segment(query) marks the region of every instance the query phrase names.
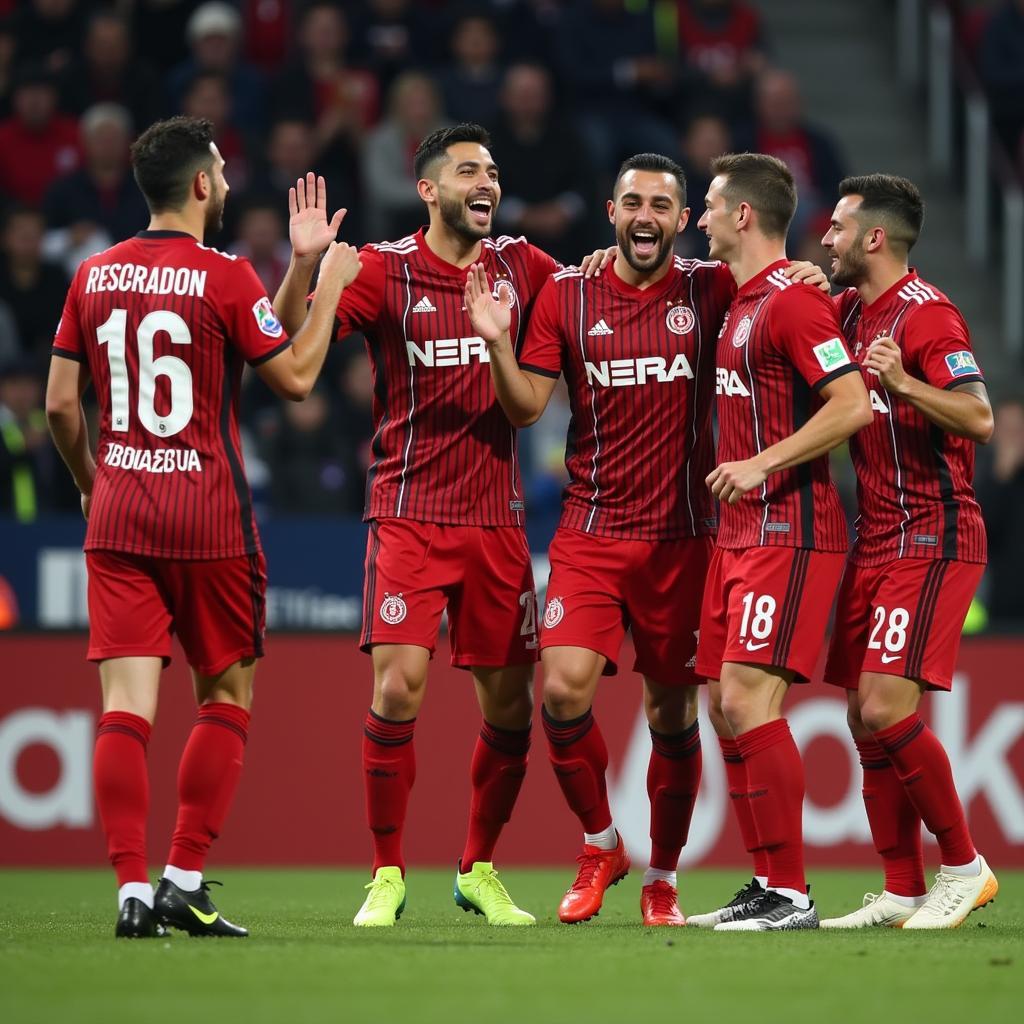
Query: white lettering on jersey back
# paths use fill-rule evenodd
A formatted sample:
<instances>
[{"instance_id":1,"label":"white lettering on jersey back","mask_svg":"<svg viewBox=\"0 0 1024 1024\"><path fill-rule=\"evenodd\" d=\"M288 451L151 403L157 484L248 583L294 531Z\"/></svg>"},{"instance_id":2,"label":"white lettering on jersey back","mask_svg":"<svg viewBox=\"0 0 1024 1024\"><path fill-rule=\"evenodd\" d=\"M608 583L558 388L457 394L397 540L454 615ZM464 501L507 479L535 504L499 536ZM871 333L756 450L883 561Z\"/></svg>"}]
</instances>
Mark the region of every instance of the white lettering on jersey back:
<instances>
[{"instance_id":1,"label":"white lettering on jersey back","mask_svg":"<svg viewBox=\"0 0 1024 1024\"><path fill-rule=\"evenodd\" d=\"M876 390L872 389L869 392L872 409L877 412L888 415L890 410Z\"/></svg>"},{"instance_id":2,"label":"white lettering on jersey back","mask_svg":"<svg viewBox=\"0 0 1024 1024\"><path fill-rule=\"evenodd\" d=\"M105 451L104 464L110 467L136 471L155 473L184 472L202 472L202 466L197 452L193 449L140 449L111 442Z\"/></svg>"},{"instance_id":3,"label":"white lettering on jersey back","mask_svg":"<svg viewBox=\"0 0 1024 1024\"><path fill-rule=\"evenodd\" d=\"M684 353L677 353L669 365L664 357L657 356L632 359L614 359L594 363L586 360L585 365L588 383L592 386L612 387L642 385L652 381L663 383L671 382L680 377L694 380L694 373Z\"/></svg>"},{"instance_id":4,"label":"white lettering on jersey back","mask_svg":"<svg viewBox=\"0 0 1024 1024\"><path fill-rule=\"evenodd\" d=\"M750 398L751 394L740 378L736 370L730 370L719 366L716 370L716 394L734 397Z\"/></svg>"},{"instance_id":5,"label":"white lettering on jersey back","mask_svg":"<svg viewBox=\"0 0 1024 1024\"><path fill-rule=\"evenodd\" d=\"M490 360L487 345L480 336L442 339L424 341L421 348L416 342L406 339L409 362L411 366L418 362L425 366L464 366L476 361L487 364Z\"/></svg>"},{"instance_id":6,"label":"white lettering on jersey back","mask_svg":"<svg viewBox=\"0 0 1024 1024\"><path fill-rule=\"evenodd\" d=\"M207 272L189 268L153 267L131 263L113 263L89 268L84 293L111 291L166 295L170 294L200 297L204 295Z\"/></svg>"}]
</instances>

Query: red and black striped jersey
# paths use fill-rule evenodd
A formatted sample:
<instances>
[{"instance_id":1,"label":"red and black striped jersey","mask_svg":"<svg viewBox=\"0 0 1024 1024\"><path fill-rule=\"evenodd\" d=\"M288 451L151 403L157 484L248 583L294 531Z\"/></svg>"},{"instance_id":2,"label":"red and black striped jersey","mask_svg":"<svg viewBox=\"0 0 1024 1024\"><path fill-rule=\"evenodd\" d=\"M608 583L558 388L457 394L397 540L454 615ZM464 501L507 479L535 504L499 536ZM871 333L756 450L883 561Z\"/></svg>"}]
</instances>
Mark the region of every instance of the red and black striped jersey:
<instances>
[{"instance_id":1,"label":"red and black striped jersey","mask_svg":"<svg viewBox=\"0 0 1024 1024\"><path fill-rule=\"evenodd\" d=\"M525 522L525 503L518 468L516 433L498 403L491 383L487 345L473 330L463 300L468 269L445 262L429 248L421 231L395 242L366 245L361 251L362 269L357 279L343 292L338 309L337 338L359 331L365 334L374 376L374 412L373 461L368 474L365 519L402 517L426 522L487 526L518 526ZM513 299L511 334L517 351L525 318L546 277L560 267L553 259L521 238L484 239L480 259L495 290L508 289Z\"/></svg>"},{"instance_id":2,"label":"red and black striped jersey","mask_svg":"<svg viewBox=\"0 0 1024 1024\"><path fill-rule=\"evenodd\" d=\"M256 366L291 345L249 261L205 247L183 231L146 231L82 262L72 281L54 341L53 354L88 363L100 409L97 472L85 542L86 550L110 550L175 559L213 559L256 553L260 548L242 456L238 424L238 403L243 361Z\"/></svg>"},{"instance_id":3,"label":"red and black striped jersey","mask_svg":"<svg viewBox=\"0 0 1024 1024\"><path fill-rule=\"evenodd\" d=\"M875 374L861 366L874 414L872 423L851 438L850 449L857 476L859 512L851 560L860 565L876 566L898 558L948 559L984 564L987 558L987 539L981 512L973 491L975 443L944 431L908 403L888 393ZM862 365L873 339L891 335L900 347L905 372L936 388L947 389L984 379L973 354L969 331L959 309L941 292L912 271L867 307L852 288L835 297L844 335L856 361Z\"/></svg>"},{"instance_id":4,"label":"red and black striped jersey","mask_svg":"<svg viewBox=\"0 0 1024 1024\"><path fill-rule=\"evenodd\" d=\"M846 349L832 300L814 286L792 283L782 272L787 262L781 260L771 264L740 288L729 310L717 344L716 394L719 425L718 463L746 460L795 433L823 404L817 391L840 375L857 370ZM718 544L726 548L781 546L836 552L847 550L847 534L842 507L829 471L827 454L800 465L771 474L765 482L734 504L721 505Z\"/></svg>"},{"instance_id":5,"label":"red and black striped jersey","mask_svg":"<svg viewBox=\"0 0 1024 1024\"><path fill-rule=\"evenodd\" d=\"M628 285L612 269L589 281L574 267L556 274L543 288L532 315L520 359L521 369L551 377L566 375L572 414L565 460L570 478L563 497L562 527L624 539L666 539L713 534L717 526L714 499L704 481L715 463L711 415L714 388L715 340L736 287L730 272L723 264L676 258L665 277L645 290Z\"/></svg>"}]
</instances>

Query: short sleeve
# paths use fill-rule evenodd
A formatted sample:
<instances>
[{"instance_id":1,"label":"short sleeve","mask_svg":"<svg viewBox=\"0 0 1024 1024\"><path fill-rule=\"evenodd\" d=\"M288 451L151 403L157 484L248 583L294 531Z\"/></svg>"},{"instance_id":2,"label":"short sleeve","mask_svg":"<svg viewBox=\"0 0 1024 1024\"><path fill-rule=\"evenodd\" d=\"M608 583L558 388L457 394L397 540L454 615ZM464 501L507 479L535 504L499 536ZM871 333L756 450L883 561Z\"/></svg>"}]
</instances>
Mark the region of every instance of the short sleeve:
<instances>
[{"instance_id":1,"label":"short sleeve","mask_svg":"<svg viewBox=\"0 0 1024 1024\"><path fill-rule=\"evenodd\" d=\"M291 342L273 308L265 288L247 259L239 258L224 279L224 291L218 294L218 312L224 321L230 344L239 351L249 364L255 366L264 363L289 347Z\"/></svg>"},{"instance_id":2,"label":"short sleeve","mask_svg":"<svg viewBox=\"0 0 1024 1024\"><path fill-rule=\"evenodd\" d=\"M525 340L519 358L520 368L525 371L556 379L560 376L562 367L562 330L557 313L558 282L549 277L539 294L530 318Z\"/></svg>"},{"instance_id":3,"label":"short sleeve","mask_svg":"<svg viewBox=\"0 0 1024 1024\"><path fill-rule=\"evenodd\" d=\"M788 358L811 387L818 390L843 374L858 370L856 363L852 360L842 333L833 300L819 289L808 285L794 284L783 290L771 304L770 337L780 352Z\"/></svg>"},{"instance_id":4,"label":"short sleeve","mask_svg":"<svg viewBox=\"0 0 1024 1024\"><path fill-rule=\"evenodd\" d=\"M735 280L727 264L718 262L711 265L712 289L716 308L722 309L722 317L736 296L737 288Z\"/></svg>"},{"instance_id":5,"label":"short sleeve","mask_svg":"<svg viewBox=\"0 0 1024 1024\"><path fill-rule=\"evenodd\" d=\"M336 313L334 339L339 341L358 331L363 332L370 328L379 318L383 305L385 278L384 256L369 244L360 249L361 270L356 279L343 290ZM315 295L315 291L308 296L311 301Z\"/></svg>"},{"instance_id":6,"label":"short sleeve","mask_svg":"<svg viewBox=\"0 0 1024 1024\"><path fill-rule=\"evenodd\" d=\"M550 275L563 269L562 265L547 253L531 244L528 248L528 272L530 277L531 291L537 294L543 287Z\"/></svg>"},{"instance_id":7,"label":"short sleeve","mask_svg":"<svg viewBox=\"0 0 1024 1024\"><path fill-rule=\"evenodd\" d=\"M911 312L907 320L901 341L905 357L911 372L916 367L926 383L941 389L950 389L969 382L984 382L984 378L973 353L968 328L960 312L951 304L943 302L929 302Z\"/></svg>"},{"instance_id":8,"label":"short sleeve","mask_svg":"<svg viewBox=\"0 0 1024 1024\"><path fill-rule=\"evenodd\" d=\"M82 272L82 265L76 272L68 291L62 313L56 329L51 354L81 362L86 361L86 353L79 320L78 297Z\"/></svg>"}]
</instances>

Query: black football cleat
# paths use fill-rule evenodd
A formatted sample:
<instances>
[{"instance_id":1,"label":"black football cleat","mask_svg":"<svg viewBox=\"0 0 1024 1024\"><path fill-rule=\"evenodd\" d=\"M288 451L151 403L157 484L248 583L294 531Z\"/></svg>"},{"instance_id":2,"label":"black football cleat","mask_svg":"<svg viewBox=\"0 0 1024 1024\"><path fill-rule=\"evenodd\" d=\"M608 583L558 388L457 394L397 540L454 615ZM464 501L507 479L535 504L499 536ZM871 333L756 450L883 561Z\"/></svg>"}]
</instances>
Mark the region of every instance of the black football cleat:
<instances>
[{"instance_id":1,"label":"black football cleat","mask_svg":"<svg viewBox=\"0 0 1024 1024\"><path fill-rule=\"evenodd\" d=\"M197 891L185 891L166 878L160 878L156 892L154 903L156 913L164 925L187 932L190 936L211 937L247 937L249 933L246 929L235 925L224 919L209 898L209 886L222 884L218 882L203 882Z\"/></svg>"},{"instance_id":2,"label":"black football cleat","mask_svg":"<svg viewBox=\"0 0 1024 1024\"><path fill-rule=\"evenodd\" d=\"M166 930L160 922L156 913L141 900L137 898L129 898L125 902L119 913L115 931L115 938L157 938L162 937L166 934Z\"/></svg>"}]
</instances>

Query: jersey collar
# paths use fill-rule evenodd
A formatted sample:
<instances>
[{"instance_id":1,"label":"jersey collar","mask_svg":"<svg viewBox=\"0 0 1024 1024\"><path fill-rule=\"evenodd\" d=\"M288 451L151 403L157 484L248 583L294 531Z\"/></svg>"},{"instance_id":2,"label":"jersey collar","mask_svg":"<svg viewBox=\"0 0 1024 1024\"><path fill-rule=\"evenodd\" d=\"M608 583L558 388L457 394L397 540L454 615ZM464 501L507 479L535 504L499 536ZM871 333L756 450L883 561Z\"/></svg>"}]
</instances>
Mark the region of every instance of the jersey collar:
<instances>
[{"instance_id":1,"label":"jersey collar","mask_svg":"<svg viewBox=\"0 0 1024 1024\"><path fill-rule=\"evenodd\" d=\"M195 241L195 237L187 232L172 230L147 230L137 232L135 238L148 240L177 238L188 239Z\"/></svg>"},{"instance_id":2,"label":"jersey collar","mask_svg":"<svg viewBox=\"0 0 1024 1024\"><path fill-rule=\"evenodd\" d=\"M918 279L916 268L910 268L908 273L896 282L872 303L864 306L864 311L884 308L903 287L909 282Z\"/></svg>"},{"instance_id":3,"label":"jersey collar","mask_svg":"<svg viewBox=\"0 0 1024 1024\"><path fill-rule=\"evenodd\" d=\"M660 296L674 286L676 282L675 265L675 255L668 271L661 280L652 286L642 289L632 285L622 279L615 271L613 266L606 269L602 274L600 280L604 282L613 290L627 297L638 299L644 299ZM621 254L616 258L623 258Z\"/></svg>"},{"instance_id":4,"label":"jersey collar","mask_svg":"<svg viewBox=\"0 0 1024 1024\"><path fill-rule=\"evenodd\" d=\"M443 259L432 250L425 239L426 227L421 227L414 237L419 251L427 262L433 267L441 272L453 277L464 279L468 273L469 265L465 267L459 267ZM478 262L483 262L486 244L485 238Z\"/></svg>"},{"instance_id":5,"label":"jersey collar","mask_svg":"<svg viewBox=\"0 0 1024 1024\"><path fill-rule=\"evenodd\" d=\"M788 266L790 261L787 259L783 258L768 265L760 272L749 280L737 291L736 298L738 299L746 297L762 289L765 285L770 274L775 271Z\"/></svg>"}]
</instances>

